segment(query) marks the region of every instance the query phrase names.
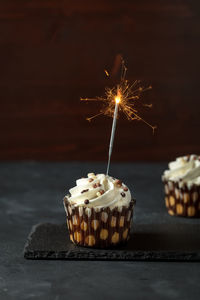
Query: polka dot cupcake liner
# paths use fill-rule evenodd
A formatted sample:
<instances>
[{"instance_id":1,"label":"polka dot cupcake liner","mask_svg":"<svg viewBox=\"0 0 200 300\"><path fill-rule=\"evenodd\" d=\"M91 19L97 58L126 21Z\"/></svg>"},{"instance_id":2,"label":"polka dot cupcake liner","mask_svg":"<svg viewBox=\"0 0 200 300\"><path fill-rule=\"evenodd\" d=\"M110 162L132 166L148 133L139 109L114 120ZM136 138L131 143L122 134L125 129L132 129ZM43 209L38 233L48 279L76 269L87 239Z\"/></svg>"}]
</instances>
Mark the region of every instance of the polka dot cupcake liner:
<instances>
[{"instance_id":1,"label":"polka dot cupcake liner","mask_svg":"<svg viewBox=\"0 0 200 300\"><path fill-rule=\"evenodd\" d=\"M165 204L167 208L168 212L171 216L194 217L200 217L200 186L194 184L188 188L187 184L180 181L179 182L169 181L163 180L164 185L165 197Z\"/></svg>"},{"instance_id":2,"label":"polka dot cupcake liner","mask_svg":"<svg viewBox=\"0 0 200 300\"><path fill-rule=\"evenodd\" d=\"M126 243L129 238L135 200L132 199L128 207L123 206L112 209L108 208L97 209L93 208L89 208L81 206L75 207L68 202L67 197L64 197L64 205L67 217L67 224L71 241L75 244L81 246L99 248L108 248L117 245L121 244Z\"/></svg>"}]
</instances>

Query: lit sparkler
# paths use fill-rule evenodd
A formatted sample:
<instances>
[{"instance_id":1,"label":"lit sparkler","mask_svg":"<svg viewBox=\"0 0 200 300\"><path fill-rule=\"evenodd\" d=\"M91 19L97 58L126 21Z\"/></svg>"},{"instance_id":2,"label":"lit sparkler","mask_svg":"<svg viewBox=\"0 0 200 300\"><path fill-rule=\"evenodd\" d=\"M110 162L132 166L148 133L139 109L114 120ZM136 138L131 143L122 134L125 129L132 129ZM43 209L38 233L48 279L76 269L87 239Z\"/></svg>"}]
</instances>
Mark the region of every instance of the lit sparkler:
<instances>
[{"instance_id":1,"label":"lit sparkler","mask_svg":"<svg viewBox=\"0 0 200 300\"><path fill-rule=\"evenodd\" d=\"M137 80L132 83L125 79L127 70L123 58L121 61L121 74L120 83L116 87L110 88L105 88L105 97L87 98L81 98L82 101L100 101L103 105L99 113L86 119L90 121L94 118L100 115L105 115L113 117L112 129L111 134L110 140L108 161L107 170L107 174L108 174L113 145L116 126L116 121L118 117L118 111L122 111L126 116L128 120L135 120L142 121L152 128L153 133L156 127L152 125L145 120L138 114L138 110L136 108L136 101L139 100L142 93L152 88L151 86L145 87L141 86L141 81ZM143 106L152 107L152 105L147 104L143 104ZM105 70L106 75L109 76L108 70Z\"/></svg>"}]
</instances>

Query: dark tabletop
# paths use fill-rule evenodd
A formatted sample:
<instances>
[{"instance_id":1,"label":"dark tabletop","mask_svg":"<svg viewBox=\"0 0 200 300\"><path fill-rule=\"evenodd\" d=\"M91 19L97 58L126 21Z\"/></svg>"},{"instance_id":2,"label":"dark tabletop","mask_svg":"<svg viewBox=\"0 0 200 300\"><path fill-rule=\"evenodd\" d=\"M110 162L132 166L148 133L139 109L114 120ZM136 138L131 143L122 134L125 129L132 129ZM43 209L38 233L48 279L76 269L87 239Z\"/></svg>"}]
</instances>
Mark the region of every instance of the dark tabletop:
<instances>
[{"instance_id":1,"label":"dark tabletop","mask_svg":"<svg viewBox=\"0 0 200 300\"><path fill-rule=\"evenodd\" d=\"M90 172L105 172L106 164L98 163L81 163L77 162L55 163L23 162L9 163L0 163L0 289L0 299L47 299L51 300L72 299L157 299L199 299L200 289L200 263L168 262L134 262L122 261L118 262L104 261L48 261L24 260L23 255L23 248L32 225L42 222L61 223L65 222L65 213L63 208L62 199L70 187L74 186L76 179L86 175ZM128 185L137 201L134 218L134 222L138 224L156 224L177 222L184 223L200 224L200 219L189 219L172 217L168 215L164 206L164 199L160 177L167 164L134 163L118 164L113 163L110 174L121 179Z\"/></svg>"}]
</instances>

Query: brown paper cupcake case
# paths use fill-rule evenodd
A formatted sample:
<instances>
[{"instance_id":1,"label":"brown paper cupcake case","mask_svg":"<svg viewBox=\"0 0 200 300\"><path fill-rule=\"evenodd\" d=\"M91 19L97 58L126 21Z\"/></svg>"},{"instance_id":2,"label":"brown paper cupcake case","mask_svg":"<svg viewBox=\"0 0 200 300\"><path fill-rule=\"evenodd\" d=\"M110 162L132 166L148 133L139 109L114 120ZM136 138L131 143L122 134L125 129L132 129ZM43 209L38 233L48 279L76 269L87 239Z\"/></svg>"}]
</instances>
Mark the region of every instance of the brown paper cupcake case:
<instances>
[{"instance_id":1,"label":"brown paper cupcake case","mask_svg":"<svg viewBox=\"0 0 200 300\"><path fill-rule=\"evenodd\" d=\"M169 180L167 180L163 179L165 194L165 204L167 208L169 214L173 216L173 215L185 217L200 217L200 186L193 184L189 189L187 185L187 184L180 181L176 182Z\"/></svg>"},{"instance_id":2,"label":"brown paper cupcake case","mask_svg":"<svg viewBox=\"0 0 200 300\"><path fill-rule=\"evenodd\" d=\"M121 209L117 207L111 210L109 208L105 208L99 209L83 207L84 206L75 207L68 202L67 197L64 197L64 205L67 216L67 224L70 236L70 240L75 244L81 246L101 248L106 248L120 244L124 243L128 240L130 231L132 217L133 215L133 209L135 202L133 198L128 207L123 206Z\"/></svg>"}]
</instances>

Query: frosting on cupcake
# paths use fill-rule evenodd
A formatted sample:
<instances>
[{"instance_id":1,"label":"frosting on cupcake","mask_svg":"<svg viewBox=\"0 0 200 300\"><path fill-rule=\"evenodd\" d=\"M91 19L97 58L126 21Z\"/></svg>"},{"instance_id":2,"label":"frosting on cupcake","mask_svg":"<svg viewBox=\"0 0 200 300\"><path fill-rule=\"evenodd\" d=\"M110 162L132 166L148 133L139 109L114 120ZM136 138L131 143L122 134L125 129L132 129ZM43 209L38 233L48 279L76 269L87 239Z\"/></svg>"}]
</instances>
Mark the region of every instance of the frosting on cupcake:
<instances>
[{"instance_id":1,"label":"frosting on cupcake","mask_svg":"<svg viewBox=\"0 0 200 300\"><path fill-rule=\"evenodd\" d=\"M193 154L193 155L184 156L176 158L176 160L174 161L169 163L169 170L166 170L163 175L163 179L165 180L180 181L183 183L185 182L189 187L193 184L195 184L200 185L200 161L199 156Z\"/></svg>"},{"instance_id":2,"label":"frosting on cupcake","mask_svg":"<svg viewBox=\"0 0 200 300\"><path fill-rule=\"evenodd\" d=\"M89 173L87 178L83 178L76 180L76 186L69 190L71 196L65 196L71 205L72 204L75 206L80 206L100 208L104 207L108 207L112 209L116 207L128 206L131 200L131 195L130 191L126 185L125 185L119 180L104 174L99 174L95 175L94 173Z\"/></svg>"}]
</instances>

